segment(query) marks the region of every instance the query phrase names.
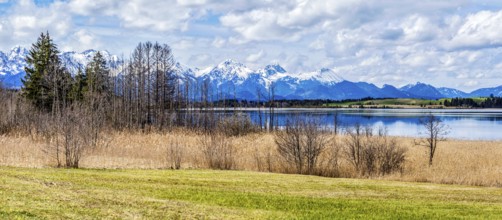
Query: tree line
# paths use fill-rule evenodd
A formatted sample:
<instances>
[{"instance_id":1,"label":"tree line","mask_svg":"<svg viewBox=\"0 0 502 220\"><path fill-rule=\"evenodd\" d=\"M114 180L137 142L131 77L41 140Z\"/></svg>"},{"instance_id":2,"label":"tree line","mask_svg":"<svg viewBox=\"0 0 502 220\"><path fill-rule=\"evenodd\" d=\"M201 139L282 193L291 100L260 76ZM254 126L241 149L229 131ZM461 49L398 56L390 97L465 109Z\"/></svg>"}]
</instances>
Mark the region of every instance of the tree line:
<instances>
[{"instance_id":1,"label":"tree line","mask_svg":"<svg viewBox=\"0 0 502 220\"><path fill-rule=\"evenodd\" d=\"M219 106L214 100L222 100L208 80L200 81L178 77L174 69L175 62L171 48L166 44L147 42L138 44L127 61L116 68L110 68L106 58L97 51L88 64L72 74L60 59L58 48L48 32L42 33L32 45L26 58L25 76L22 80L23 85L20 91L4 89L0 83L0 109L2 113L0 119L0 133L19 132L35 137L41 137L47 141L47 150L58 162L58 166L78 167L79 156L85 148L91 148L100 144L104 137L102 132L126 130L146 132L157 131L161 132L180 127L202 132L212 132L220 128L231 134L237 134L255 129L277 129L272 115L267 127L256 128L250 121L249 117L242 117L236 110L230 117L226 114L220 114L213 110ZM263 106L273 110L273 100Z\"/></svg>"},{"instance_id":2,"label":"tree line","mask_svg":"<svg viewBox=\"0 0 502 220\"><path fill-rule=\"evenodd\" d=\"M0 87L0 134L17 132L46 142L46 147L42 150L56 160L58 167L79 167L79 163L85 152L106 144L108 132L118 131L167 132L180 127L194 131L201 135L201 141L209 168L224 169L233 169L234 149L229 137L243 135L253 132L268 131L273 133L277 151L291 168L291 172L304 174L335 175L323 173L318 168L324 162L336 168L340 156L339 151L343 148L343 153L360 175L382 175L401 170L405 159L405 152L396 142L380 130L377 135L371 128L354 125L346 129L345 133L347 137L343 143L337 141L339 120L335 117L335 131L326 128L313 118L295 116L287 119L286 124L279 130L274 108L296 106L304 104L318 106L331 100L275 100L275 85L271 84L265 94L261 91L257 91L259 101L250 102L234 99L225 99L221 91L215 90L209 80L198 81L178 77L174 67L175 63L172 51L168 45L164 44L148 42L138 44L127 61L117 68L110 68L106 58L98 51L87 65L73 74L64 66L58 55L58 49L48 33L42 33L32 46L26 59L26 77L22 80L23 86L20 91L4 89ZM172 147L170 151L175 162L172 167L179 168L182 154L181 143L171 143ZM239 107L251 107L257 107L259 123L252 123L248 115L239 113ZM434 139L429 141L431 165L436 145L444 128L440 127L429 133L436 132ZM440 120L431 116L425 127L437 128L434 123L441 124ZM321 162L319 158L322 153L330 155L328 161ZM214 111L223 107L223 113Z\"/></svg>"},{"instance_id":3,"label":"tree line","mask_svg":"<svg viewBox=\"0 0 502 220\"><path fill-rule=\"evenodd\" d=\"M449 101L448 99L444 101L444 105L448 107L459 107L480 108L502 108L502 97L496 97L492 95L489 96L491 97L486 98L481 101L477 101L471 98L453 98Z\"/></svg>"}]
</instances>

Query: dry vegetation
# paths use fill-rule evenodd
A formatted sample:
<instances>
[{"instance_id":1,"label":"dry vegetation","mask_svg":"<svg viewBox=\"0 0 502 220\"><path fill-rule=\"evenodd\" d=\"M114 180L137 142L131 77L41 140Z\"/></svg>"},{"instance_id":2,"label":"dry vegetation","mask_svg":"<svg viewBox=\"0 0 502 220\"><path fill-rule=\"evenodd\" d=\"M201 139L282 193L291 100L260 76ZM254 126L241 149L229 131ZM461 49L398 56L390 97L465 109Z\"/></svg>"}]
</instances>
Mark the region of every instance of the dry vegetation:
<instances>
[{"instance_id":1,"label":"dry vegetation","mask_svg":"<svg viewBox=\"0 0 502 220\"><path fill-rule=\"evenodd\" d=\"M225 147L230 148L232 162L227 166L215 166L208 159L206 147L211 144L201 144L202 135L189 131L180 130L167 133L149 133L115 132L107 135L99 146L86 152L80 163L80 167L91 168L121 168L164 169L177 168L176 163L181 169L214 168L289 173L295 172L278 153L274 135L267 133L254 133L238 137L215 137L215 142L225 142ZM397 144L407 149L406 160L400 172L395 172L389 175L375 175L369 176L358 173L342 153L338 145L328 145L319 158L318 167L321 175L341 177L358 177L409 181L473 185L502 187L502 142L492 141L479 141L449 140L442 142L438 148L433 166L429 166L427 150L423 147L416 146L412 138L396 138ZM12 135L0 136L0 166L38 167L57 166L54 158L43 152L46 142L25 136ZM347 137L339 135L335 140L340 143ZM332 161L333 154L338 154L338 161ZM332 169L338 165L338 169Z\"/></svg>"},{"instance_id":2,"label":"dry vegetation","mask_svg":"<svg viewBox=\"0 0 502 220\"><path fill-rule=\"evenodd\" d=\"M56 56L57 51L50 48L50 37L41 34L39 52L27 60L32 64L39 62L35 59L48 53L53 55L42 61L51 61L45 65L35 65L34 69L26 68L29 73L22 91L0 89L0 166L87 168L192 169L228 169L316 175L332 177L368 178L502 187L502 142L450 141L438 143L446 131L441 122L430 115L429 123L423 124L430 136L424 143L429 148L417 146L418 140L388 137L383 130L374 131L369 127L350 125L342 132L338 131L339 120L335 117L335 129L331 130L325 128L312 116L288 118L286 125L280 128L273 109L278 106L275 100L275 85L269 85L267 101L258 103L259 123L253 124L249 117L238 112L239 102L226 103L225 96L213 97L210 81L198 82L186 80L183 84L172 74L173 62L171 50L167 45L140 43L133 53L129 63L124 63L122 77L113 77L103 57L98 53L86 67L84 75L71 76ZM233 114L219 114L214 110L218 107L225 107L234 106ZM260 107L267 108L268 114L262 114Z\"/></svg>"}]
</instances>

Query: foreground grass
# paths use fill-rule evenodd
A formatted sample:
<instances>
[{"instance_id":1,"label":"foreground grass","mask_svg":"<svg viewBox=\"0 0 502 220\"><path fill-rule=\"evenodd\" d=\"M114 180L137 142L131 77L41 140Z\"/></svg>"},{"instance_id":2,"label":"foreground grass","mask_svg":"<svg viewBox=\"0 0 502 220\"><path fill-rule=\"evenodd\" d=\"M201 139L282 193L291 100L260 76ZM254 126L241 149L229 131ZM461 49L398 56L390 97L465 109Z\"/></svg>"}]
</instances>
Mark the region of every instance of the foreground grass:
<instances>
[{"instance_id":1,"label":"foreground grass","mask_svg":"<svg viewBox=\"0 0 502 220\"><path fill-rule=\"evenodd\" d=\"M337 179L308 176L232 171L186 170L181 171L161 170L82 170L18 168L0 167L0 219L26 218L183 218L249 219L260 218L309 218L313 219L338 218L467 218L502 219L502 189L419 183L410 183L376 180Z\"/></svg>"}]
</instances>

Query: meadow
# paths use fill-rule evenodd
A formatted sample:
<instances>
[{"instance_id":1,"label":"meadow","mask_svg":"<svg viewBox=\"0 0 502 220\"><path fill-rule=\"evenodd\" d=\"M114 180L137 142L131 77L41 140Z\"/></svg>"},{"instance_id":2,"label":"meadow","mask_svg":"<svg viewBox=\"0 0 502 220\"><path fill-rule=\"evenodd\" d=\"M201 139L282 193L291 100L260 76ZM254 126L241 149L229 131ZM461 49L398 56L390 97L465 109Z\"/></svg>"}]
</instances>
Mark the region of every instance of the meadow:
<instances>
[{"instance_id":1,"label":"meadow","mask_svg":"<svg viewBox=\"0 0 502 220\"><path fill-rule=\"evenodd\" d=\"M349 101L344 101L337 103L331 103L326 105L329 107L341 107L345 108L350 107L358 107L362 106L366 108L467 108L460 106L454 106L448 107L444 105L445 101L451 102L453 98L443 98L435 100L422 99L412 98L390 98L388 99L375 99L371 100ZM476 97L475 98L471 98L475 103L480 104L488 98Z\"/></svg>"},{"instance_id":2,"label":"meadow","mask_svg":"<svg viewBox=\"0 0 502 220\"><path fill-rule=\"evenodd\" d=\"M502 219L502 189L498 188L401 182L397 181L330 178L302 175L293 175L243 171L188 170L87 169L22 168L0 167L0 218L7 219L177 219L355 219Z\"/></svg>"}]
</instances>

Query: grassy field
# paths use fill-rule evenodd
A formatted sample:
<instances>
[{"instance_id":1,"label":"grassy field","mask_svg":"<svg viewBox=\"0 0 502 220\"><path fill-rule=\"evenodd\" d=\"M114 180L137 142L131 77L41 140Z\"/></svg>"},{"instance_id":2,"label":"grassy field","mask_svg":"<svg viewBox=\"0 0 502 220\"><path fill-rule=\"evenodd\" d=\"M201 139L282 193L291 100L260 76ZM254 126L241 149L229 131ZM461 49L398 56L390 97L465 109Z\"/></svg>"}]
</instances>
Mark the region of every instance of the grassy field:
<instances>
[{"instance_id":1,"label":"grassy field","mask_svg":"<svg viewBox=\"0 0 502 220\"><path fill-rule=\"evenodd\" d=\"M59 169L47 168L41 169L0 167L0 219L31 218L35 219L86 218L123 218L128 219L157 218L182 219L190 218L205 219L265 219L296 218L321 219L327 218L400 219L444 219L448 218L497 219L502 218L502 189L421 183L413 183L376 180L339 179L308 176L235 171L185 170L180 171L166 170L129 170Z\"/></svg>"},{"instance_id":2,"label":"grassy field","mask_svg":"<svg viewBox=\"0 0 502 220\"><path fill-rule=\"evenodd\" d=\"M338 103L332 103L327 105L331 107L337 106L344 107L352 106L353 107L365 106L366 107L383 107L385 106L391 108L402 108L411 107L415 108L420 107L441 107L445 100L451 101L451 98L445 98L437 100L416 99L410 98L398 98L396 99L380 99L360 101L350 101ZM483 102L487 98L472 98L475 102L479 103Z\"/></svg>"},{"instance_id":3,"label":"grassy field","mask_svg":"<svg viewBox=\"0 0 502 220\"><path fill-rule=\"evenodd\" d=\"M369 105L376 105L380 106L387 105L385 106L404 105L411 105L415 106L426 105L434 105L438 104L438 101L434 100L414 99L375 99L377 100L356 101L345 102L341 103L335 103L330 105L350 106L354 106L356 107L362 105L368 106Z\"/></svg>"}]
</instances>

